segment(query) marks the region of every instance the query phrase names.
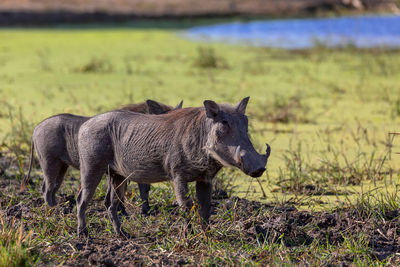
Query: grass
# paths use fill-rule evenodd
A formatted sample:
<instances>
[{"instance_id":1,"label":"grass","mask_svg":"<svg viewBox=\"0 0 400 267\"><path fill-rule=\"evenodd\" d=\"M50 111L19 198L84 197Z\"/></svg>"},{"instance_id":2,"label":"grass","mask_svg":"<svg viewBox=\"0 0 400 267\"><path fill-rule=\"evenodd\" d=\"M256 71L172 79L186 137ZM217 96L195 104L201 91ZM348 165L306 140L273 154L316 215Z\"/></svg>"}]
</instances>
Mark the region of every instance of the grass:
<instances>
[{"instance_id":1,"label":"grass","mask_svg":"<svg viewBox=\"0 0 400 267\"><path fill-rule=\"evenodd\" d=\"M106 255L114 252L115 260L124 258L116 247L112 227L102 205L106 187L103 182L97 191L88 215L89 232L97 238L87 243L76 236L76 218L74 200L79 188L78 173L70 170L61 189L60 204L52 210L41 201L39 185L20 196L14 190L25 171L33 126L50 115L66 112L90 116L126 104L150 98L173 105L184 99L184 106L201 106L204 99L234 103L246 96L251 95L248 110L251 137L257 151L264 151L266 141L273 147L267 172L258 182L235 170L227 169L219 173L214 185L221 193L212 220L212 227L204 233L199 226L195 208L192 213L193 232L185 231L185 220L173 204L174 196L169 184L153 185L150 198L155 213L149 217L139 215L140 205L136 185L130 185L127 197L130 213L135 215L122 223L136 239L122 243L138 256L131 254L131 264L155 264L174 265L179 262L191 265L260 265L267 264L324 265L345 263L355 265L395 265L399 263L395 253L385 257L378 253L377 245L383 246L386 238L396 240L395 225L400 202L398 198L400 139L388 132L399 132L400 50L342 48L333 50L322 47L301 51L289 51L218 44L193 43L179 37L178 29L154 27L75 27L16 29L0 28L0 95L4 108L0 112L0 135L1 145L0 176L7 189L0 192L5 231L13 236L7 260L23 264L70 263L85 265L89 263L106 265ZM352 223L348 225L338 220L330 225L331 216L347 216ZM292 206L300 210L313 210L303 215L310 220L302 223ZM33 177L42 181L40 170L35 169ZM11 220L21 212L21 219ZM329 232L341 234L330 237ZM370 230L379 228L382 233Z\"/></svg>"},{"instance_id":2,"label":"grass","mask_svg":"<svg viewBox=\"0 0 400 267\"><path fill-rule=\"evenodd\" d=\"M351 47L332 50L322 47L304 51L286 51L270 49L229 46L220 44L206 45L192 43L178 37L174 32L152 28L107 27L103 28L59 28L21 30L1 29L2 40L0 54L3 59L0 68L2 83L0 93L12 110L12 116L30 124L23 127L18 126L19 121L10 122L8 111L2 110L0 136L21 136L28 142L32 127L41 120L56 113L67 112L86 115L93 115L125 104L151 98L171 104L183 98L186 106L199 106L205 98L219 101L234 102L247 95L252 96L248 110L254 142L261 148L266 141L270 142L275 156L271 157L269 173L275 182L280 169L286 168L284 155L289 143L303 143L303 147L309 146L303 153L308 154L308 165L321 159L321 149L339 142L344 142L339 154L353 160L364 153L382 155L386 146L368 144L360 149L353 141L352 132L357 130L358 125L368 129L375 142L381 142L386 133L397 129L400 119L396 111L396 96L399 92L398 82L399 66L397 58L400 51L375 49L359 50ZM239 195L249 195L247 189L248 178L239 174L234 183ZM10 133L16 126L24 128L17 135ZM324 166L333 170L346 170L341 166ZM15 143L25 148L29 148L14 137ZM327 139L325 132L332 130L336 129ZM338 173L339 179L347 179ZM321 135L325 136L325 140L319 140ZM254 189L260 194L257 185Z\"/></svg>"},{"instance_id":3,"label":"grass","mask_svg":"<svg viewBox=\"0 0 400 267\"><path fill-rule=\"evenodd\" d=\"M228 66L225 59L221 57L216 55L215 50L211 47L204 47L200 46L199 48L198 46L198 53L197 57L194 61L193 65L197 67L206 69L209 68L228 68Z\"/></svg>"},{"instance_id":4,"label":"grass","mask_svg":"<svg viewBox=\"0 0 400 267\"><path fill-rule=\"evenodd\" d=\"M157 208L157 212L148 217L140 215L140 200L135 196L127 202L128 209L132 216L128 219L123 220L124 228L136 238L126 241L116 241L108 218L102 205L103 196L96 196L89 209L88 215L89 231L93 238L88 240L77 237L75 211L70 205L69 192L77 190L78 185L75 180L68 180L60 193L60 204L55 208L49 208L35 189L19 195L14 192L15 188L11 186L5 188L2 193L2 202L10 203L3 210L7 215L1 220L3 240L14 246L7 245L9 262L16 262L28 265L56 263L61 264L83 265L89 261L93 264L104 264L109 260L118 265L124 265L129 258L130 264L146 265L156 262L162 262L170 265L178 262L191 265L226 264L236 265L257 264L326 265L330 264L369 265L382 266L388 264L399 265L399 258L394 254L400 250L400 244L396 241L400 202L397 186L394 193L377 194L373 191L360 193L353 199L348 199L334 208L319 212L299 211L287 204L273 206L234 197L218 201L214 206L215 212L211 220L211 227L205 231L201 229L197 212L194 208L188 216L193 230L187 231L188 225L184 217L173 203L174 197L171 185L153 188L150 195L151 205ZM4 227L5 220L12 221Z\"/></svg>"},{"instance_id":5,"label":"grass","mask_svg":"<svg viewBox=\"0 0 400 267\"><path fill-rule=\"evenodd\" d=\"M285 166L280 169L277 181L277 185L282 192L291 192L297 194L322 194L335 191L338 193L338 189L333 189L330 185L361 185L363 181L372 181L375 186L380 181L384 180L388 175L392 175L395 171L388 162L390 153L390 146L380 155L376 155L377 151L376 147L372 151L366 152L363 148L369 141L369 137L365 131L365 135L361 139L357 133L352 134L353 140L357 148L353 156L349 157L348 152L342 148L335 145L329 144L327 148L318 153L319 159L317 162L311 162L304 155L302 148L302 143L299 143L296 148L289 148L284 155ZM341 139L341 144L345 141Z\"/></svg>"},{"instance_id":6,"label":"grass","mask_svg":"<svg viewBox=\"0 0 400 267\"><path fill-rule=\"evenodd\" d=\"M15 218L10 222L7 223L3 217L0 217L0 266L29 266L35 261L36 255L32 254L30 250L32 249L32 235L33 231L24 232L22 223L18 228L18 224L15 219Z\"/></svg>"},{"instance_id":7,"label":"grass","mask_svg":"<svg viewBox=\"0 0 400 267\"><path fill-rule=\"evenodd\" d=\"M372 265L399 264L396 254L383 255L379 254L386 246L385 240L394 238L397 233L400 199L397 185L394 192L378 193L371 191L356 194L354 198L349 198L331 209L312 213L300 211L286 203L271 205L233 197L220 200L214 204L215 212L211 219L211 228L205 231L201 229L197 212L194 208L189 215L192 231L187 230L188 225L184 216L173 203L174 197L172 187L168 184L152 188L150 196L151 205L156 208L157 212L148 217L140 215L140 202L136 194L127 196L127 207L131 217L123 221L124 228L136 238L128 241L116 241L112 228L102 203L104 196L105 188L102 184L97 191L88 213L89 232L94 238L90 240L83 240L76 235L76 216L73 202L79 186L73 172L67 178L59 194L59 205L55 208L50 208L44 203L37 189L33 189L21 195L15 192L18 188L18 182L14 180L0 180L4 189L1 194L2 211L6 215L2 222L5 240L11 240L8 236L14 236L16 250L10 245L9 261L18 262L22 255L28 264L65 263L76 265L92 264L103 264L109 260L118 265L129 258L131 263L149 265L154 261L172 264L177 262L186 263L190 265L225 264L237 265L248 264L267 264L278 265L285 264L308 265L335 264ZM400 250L400 245L392 241L384 251ZM229 183L222 180L217 183L220 187L229 188ZM137 192L136 185L130 183L128 192ZM12 222L4 227L6 220ZM4 187L5 182L12 184ZM234 193L228 190L228 195ZM134 255L149 255L139 257Z\"/></svg>"},{"instance_id":8,"label":"grass","mask_svg":"<svg viewBox=\"0 0 400 267\"><path fill-rule=\"evenodd\" d=\"M304 104L304 96L300 93L296 93L295 95L289 96L283 93L279 93L281 94L274 95L272 99L267 102L265 110L257 112L254 112L254 116L257 120L265 122L280 123L284 124L293 123L298 123L303 124L312 123L311 118L307 117L309 116L310 107Z\"/></svg>"},{"instance_id":9,"label":"grass","mask_svg":"<svg viewBox=\"0 0 400 267\"><path fill-rule=\"evenodd\" d=\"M75 72L90 73L104 73L111 72L113 71L113 67L109 61L108 59L102 58L92 57L89 62L85 63L81 66L75 68L74 70Z\"/></svg>"}]
</instances>

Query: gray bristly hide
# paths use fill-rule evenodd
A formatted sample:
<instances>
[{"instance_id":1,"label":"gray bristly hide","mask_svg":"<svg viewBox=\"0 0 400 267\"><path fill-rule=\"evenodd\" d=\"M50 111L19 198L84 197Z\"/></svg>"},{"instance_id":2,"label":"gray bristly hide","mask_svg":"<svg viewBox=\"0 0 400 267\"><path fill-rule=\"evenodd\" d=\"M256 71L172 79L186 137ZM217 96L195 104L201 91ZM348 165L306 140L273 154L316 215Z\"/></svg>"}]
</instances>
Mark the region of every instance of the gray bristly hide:
<instances>
[{"instance_id":1,"label":"gray bristly hide","mask_svg":"<svg viewBox=\"0 0 400 267\"><path fill-rule=\"evenodd\" d=\"M80 116L69 114L59 114L46 119L35 127L32 137L32 152L35 147L39 162L43 172L44 180L42 188L42 192L45 200L50 207L56 205L56 193L61 185L65 174L69 166L79 169L78 140L78 134L80 126L90 118L88 117ZM23 189L24 184L29 180L30 175L29 170L21 188Z\"/></svg>"},{"instance_id":2,"label":"gray bristly hide","mask_svg":"<svg viewBox=\"0 0 400 267\"><path fill-rule=\"evenodd\" d=\"M163 114L169 112L173 110L181 109L183 104L183 100L174 108L168 105L148 99L145 103L131 104L123 107L120 109L146 114L151 114L158 115ZM150 207L148 198L149 198L150 185L143 183L138 183L139 190L142 201L141 210L142 214L147 215L149 214L151 208ZM126 180L119 176L117 180L116 177L118 175L112 172L108 173L112 175L116 178L112 182L110 175L107 175L108 183L108 187L104 203L107 209L111 206L112 188L118 188L118 184L117 186L114 181L121 180L124 184L119 186L126 186ZM125 209L124 202L124 197L120 199L119 209L123 215L127 216L128 214Z\"/></svg>"},{"instance_id":3,"label":"gray bristly hide","mask_svg":"<svg viewBox=\"0 0 400 267\"><path fill-rule=\"evenodd\" d=\"M31 151L31 157L28 174L21 185L21 190L24 190L25 186L29 182L33 158L33 150L36 149L40 165L43 171L44 179L42 190L45 200L50 206L56 205L56 193L61 185L65 174L69 166L78 169L80 167L78 150L77 146L78 142L78 135L79 129L83 123L87 121L90 117L79 116L70 114L59 114L46 119L37 125L34 130L32 138ZM127 110L141 112L158 114L168 112L174 108L151 100L147 100L146 103L135 104L122 108ZM150 188L148 184L139 185L140 191L143 202L142 210L147 212L150 208L148 202L148 192ZM112 201L107 199L112 195L108 193L106 199L106 204ZM175 108L180 108L182 103ZM108 191L112 191L110 185Z\"/></svg>"},{"instance_id":4,"label":"gray bristly hide","mask_svg":"<svg viewBox=\"0 0 400 267\"><path fill-rule=\"evenodd\" d=\"M133 181L147 184L164 181L172 181L177 201L182 208L191 208L191 200L187 197L188 189L188 182L196 181L196 195L200 206L199 214L207 224L210 214L210 205L212 189L212 179L224 165L240 168L243 172L253 177L258 177L263 174L270 152L269 145L265 155L261 155L256 152L247 134L248 123L245 111L249 97L245 98L235 106L224 104L219 105L209 100L204 101L204 107L182 109L158 116L118 111L109 112L93 117L80 127L78 145L80 158L81 172L81 189L78 196L77 206L78 216L78 234L87 234L85 215L86 208L108 166L112 172ZM117 214L118 198L122 198L124 191L124 187L119 185L121 181L117 180L113 182L119 190L113 190L112 203L108 210L115 232L122 236L127 236L122 228Z\"/></svg>"}]
</instances>

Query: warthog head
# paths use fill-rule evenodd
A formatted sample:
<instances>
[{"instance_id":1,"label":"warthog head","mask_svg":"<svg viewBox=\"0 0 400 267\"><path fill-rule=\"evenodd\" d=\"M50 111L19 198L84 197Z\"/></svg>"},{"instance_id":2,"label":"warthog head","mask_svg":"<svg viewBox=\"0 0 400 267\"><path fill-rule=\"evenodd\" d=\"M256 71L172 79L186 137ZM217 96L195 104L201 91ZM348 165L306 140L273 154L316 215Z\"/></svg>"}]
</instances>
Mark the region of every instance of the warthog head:
<instances>
[{"instance_id":1,"label":"warthog head","mask_svg":"<svg viewBox=\"0 0 400 267\"><path fill-rule=\"evenodd\" d=\"M213 101L209 100L204 101L207 119L211 126L205 148L212 157L223 165L237 167L243 171L244 173L253 177L260 177L264 172L271 150L269 145L267 144L266 154L262 155L255 150L248 136L248 120L245 114L246 108L249 98L248 96L234 106L223 104L219 105Z\"/></svg>"}]
</instances>

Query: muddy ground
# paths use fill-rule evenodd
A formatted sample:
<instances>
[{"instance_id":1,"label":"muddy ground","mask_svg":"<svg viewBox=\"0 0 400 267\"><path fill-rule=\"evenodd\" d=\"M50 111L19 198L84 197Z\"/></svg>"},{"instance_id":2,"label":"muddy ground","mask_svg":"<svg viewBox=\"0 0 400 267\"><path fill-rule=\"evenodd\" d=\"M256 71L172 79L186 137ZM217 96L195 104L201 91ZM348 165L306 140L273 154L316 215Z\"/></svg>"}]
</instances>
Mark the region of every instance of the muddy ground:
<instances>
[{"instance_id":1,"label":"muddy ground","mask_svg":"<svg viewBox=\"0 0 400 267\"><path fill-rule=\"evenodd\" d=\"M181 243L179 236L184 239L183 225L185 224L177 207L173 202L156 202L157 209L148 217L140 215L138 200L127 200L128 211L132 216L123 222L134 237L128 240L119 240L106 226L106 215L102 197L95 197L88 211L91 238L80 238L75 234L76 222L75 194L64 194L69 190L62 190L58 198L59 204L53 210L47 207L38 191L42 180L40 175L36 175L34 188L22 193L18 193L20 183L12 173L17 169L12 164L14 160L2 157L0 163L0 197L1 217L10 224L14 219L18 222L23 221L26 230L33 229L35 238L39 240L33 251L40 256L39 266L57 265L61 263L66 266L83 266L88 264L98 266L138 266L151 265L156 266L165 265L170 266L195 265L210 256L211 252L204 250L197 243L208 238L217 243L242 241L247 244L264 243L282 243L290 250L296 251L296 248L326 244L335 245L345 242L345 237L362 235L368 247L368 252L374 259L381 260L400 254L400 209L383 213L383 218L368 216L361 211L344 208L330 212L317 212L299 211L294 206L286 205L276 206L234 197L228 197L221 191L214 195L213 203L213 214L210 225L211 229L225 229L221 235L218 231L205 233L198 229L198 223L193 223L196 234ZM163 249L156 244L165 242L162 222L167 217L168 235L176 238L172 247ZM261 263L269 263L264 253L246 253L242 251L240 257ZM353 262L354 254L337 254L332 264L346 266ZM65 186L74 185L76 190L79 183L78 179L71 176L67 178ZM42 229L52 226L45 221L53 221L57 221L51 225L57 229ZM66 232L66 237L58 239L57 234ZM56 226L61 224L62 232ZM45 233L50 236L41 237Z\"/></svg>"},{"instance_id":2,"label":"muddy ground","mask_svg":"<svg viewBox=\"0 0 400 267\"><path fill-rule=\"evenodd\" d=\"M363 12L399 12L398 2L394 0L300 0L221 0L217 1L211 0L203 0L200 5L197 0L136 0L88 1L76 0L72 1L50 0L1 0L0 5L0 25L29 25L63 23L111 22L118 22L141 18L181 18L204 17L239 16L298 16L314 14L320 12L334 12L339 14L350 11Z\"/></svg>"}]
</instances>

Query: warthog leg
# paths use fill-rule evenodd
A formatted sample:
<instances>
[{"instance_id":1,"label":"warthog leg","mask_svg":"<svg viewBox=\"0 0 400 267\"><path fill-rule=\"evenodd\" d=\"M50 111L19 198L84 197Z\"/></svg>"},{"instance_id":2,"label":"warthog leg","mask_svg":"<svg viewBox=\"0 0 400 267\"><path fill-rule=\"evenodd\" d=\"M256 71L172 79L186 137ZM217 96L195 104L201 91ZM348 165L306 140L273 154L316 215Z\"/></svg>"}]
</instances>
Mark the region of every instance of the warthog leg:
<instances>
[{"instance_id":1,"label":"warthog leg","mask_svg":"<svg viewBox=\"0 0 400 267\"><path fill-rule=\"evenodd\" d=\"M44 185L42 191L45 200L51 207L56 205L56 193L62 183L65 174L68 166L59 160L48 161L42 160L44 161L40 161L44 176Z\"/></svg>"},{"instance_id":2,"label":"warthog leg","mask_svg":"<svg viewBox=\"0 0 400 267\"><path fill-rule=\"evenodd\" d=\"M130 236L122 229L120 219L119 221L118 213L117 215L118 208L122 201L123 200L126 187L126 182L124 181L124 177L118 175L114 175L111 179L112 179L112 185L113 187L111 191L111 204L109 208L108 209L108 213L112 222L114 230L117 233L122 237L126 238L130 238Z\"/></svg>"},{"instance_id":3,"label":"warthog leg","mask_svg":"<svg viewBox=\"0 0 400 267\"><path fill-rule=\"evenodd\" d=\"M175 177L173 181L173 185L177 201L179 206L186 211L191 209L190 208L192 207L192 203L191 199L187 196L188 194L188 186L186 181L180 177Z\"/></svg>"},{"instance_id":4,"label":"warthog leg","mask_svg":"<svg viewBox=\"0 0 400 267\"><path fill-rule=\"evenodd\" d=\"M143 202L141 208L141 210L142 214L147 215L148 215L150 211L149 198L150 184L138 184L140 193L140 196Z\"/></svg>"},{"instance_id":5,"label":"warthog leg","mask_svg":"<svg viewBox=\"0 0 400 267\"><path fill-rule=\"evenodd\" d=\"M201 217L203 220L202 225L203 227L208 224L209 216L210 218L211 204L212 188L212 184L211 182L207 182L197 181L196 184L196 196L199 203L199 213Z\"/></svg>"},{"instance_id":6,"label":"warthog leg","mask_svg":"<svg viewBox=\"0 0 400 267\"><path fill-rule=\"evenodd\" d=\"M194 205L193 204L192 200L188 197L188 191L189 193L187 182L179 176L178 177L174 177L173 184L174 191L175 193L176 199L180 208L184 211L186 223L189 231L193 232L192 226L191 224L188 216L190 208Z\"/></svg>"},{"instance_id":7,"label":"warthog leg","mask_svg":"<svg viewBox=\"0 0 400 267\"><path fill-rule=\"evenodd\" d=\"M150 185L148 184L138 184L139 188L140 196L143 202L141 207L141 211L143 215L148 215L150 211L150 207L148 198L149 198ZM110 207L111 203L111 194L112 188L111 183L111 177L107 176L108 184L107 193L105 199L104 204L107 209ZM118 207L118 212L119 210L123 216L129 217L129 215L126 210L124 203L124 200L122 199ZM125 185L126 187L126 183L125 181Z\"/></svg>"},{"instance_id":8,"label":"warthog leg","mask_svg":"<svg viewBox=\"0 0 400 267\"><path fill-rule=\"evenodd\" d=\"M59 189L62 184L63 180L64 180L65 174L68 168L68 165L63 163L59 171L52 193L53 202L56 203L57 203L56 198L56 193Z\"/></svg>"},{"instance_id":9,"label":"warthog leg","mask_svg":"<svg viewBox=\"0 0 400 267\"><path fill-rule=\"evenodd\" d=\"M102 176L105 172L105 169L91 168L86 166L82 163L81 170L81 188L78 195L77 202L78 226L78 233L79 235L83 234L87 236L88 235L88 231L86 227L86 222L85 215L86 209L95 192L95 191L101 180Z\"/></svg>"},{"instance_id":10,"label":"warthog leg","mask_svg":"<svg viewBox=\"0 0 400 267\"><path fill-rule=\"evenodd\" d=\"M116 174L107 174L107 180L108 186L106 195L105 199L104 204L107 210L111 205L111 193L113 189L112 184L112 180L111 176L119 176ZM126 210L125 207L124 203L124 199L122 199L121 198L120 203L118 206L118 211L121 211L121 214L124 216L129 217L129 215ZM127 187L127 183L126 180L123 186ZM123 180L125 179L122 176Z\"/></svg>"}]
</instances>

